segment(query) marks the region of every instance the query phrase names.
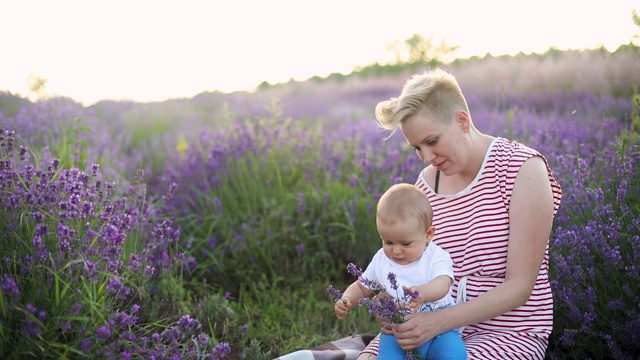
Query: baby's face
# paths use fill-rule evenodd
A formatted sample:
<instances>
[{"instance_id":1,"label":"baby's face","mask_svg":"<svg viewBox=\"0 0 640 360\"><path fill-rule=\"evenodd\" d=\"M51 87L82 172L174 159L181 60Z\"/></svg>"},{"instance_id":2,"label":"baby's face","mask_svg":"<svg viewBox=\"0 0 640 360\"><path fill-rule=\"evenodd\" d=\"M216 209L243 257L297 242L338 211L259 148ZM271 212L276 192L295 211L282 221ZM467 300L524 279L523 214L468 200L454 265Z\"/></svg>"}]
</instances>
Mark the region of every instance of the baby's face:
<instances>
[{"instance_id":1,"label":"baby's face","mask_svg":"<svg viewBox=\"0 0 640 360\"><path fill-rule=\"evenodd\" d=\"M412 218L403 222L397 221L390 223L383 223L378 221L377 228L381 238L384 251L386 256L390 259L399 264L405 265L413 262L420 258L431 238L429 231L424 229L424 225L416 218Z\"/></svg>"}]
</instances>

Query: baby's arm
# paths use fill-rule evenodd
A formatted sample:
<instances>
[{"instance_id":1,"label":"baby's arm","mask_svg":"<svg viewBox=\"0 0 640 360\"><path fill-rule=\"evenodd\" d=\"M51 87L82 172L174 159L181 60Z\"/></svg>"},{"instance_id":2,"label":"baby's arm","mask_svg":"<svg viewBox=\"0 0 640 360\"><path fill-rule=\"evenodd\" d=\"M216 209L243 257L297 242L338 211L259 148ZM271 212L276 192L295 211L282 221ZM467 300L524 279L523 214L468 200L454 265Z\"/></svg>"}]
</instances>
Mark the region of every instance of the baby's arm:
<instances>
[{"instance_id":1,"label":"baby's arm","mask_svg":"<svg viewBox=\"0 0 640 360\"><path fill-rule=\"evenodd\" d=\"M372 291L364 287L359 281L355 281L345 290L341 299L337 300L334 308L337 318L341 320L345 318L351 308L358 305L359 300L372 295Z\"/></svg>"},{"instance_id":2,"label":"baby's arm","mask_svg":"<svg viewBox=\"0 0 640 360\"><path fill-rule=\"evenodd\" d=\"M446 275L441 275L424 284L409 287L403 286L403 290L408 290L411 294L417 291L419 296L415 298L411 298L411 303L407 305L415 313L423 303L436 301L441 299L447 295L453 283L453 279Z\"/></svg>"}]
</instances>

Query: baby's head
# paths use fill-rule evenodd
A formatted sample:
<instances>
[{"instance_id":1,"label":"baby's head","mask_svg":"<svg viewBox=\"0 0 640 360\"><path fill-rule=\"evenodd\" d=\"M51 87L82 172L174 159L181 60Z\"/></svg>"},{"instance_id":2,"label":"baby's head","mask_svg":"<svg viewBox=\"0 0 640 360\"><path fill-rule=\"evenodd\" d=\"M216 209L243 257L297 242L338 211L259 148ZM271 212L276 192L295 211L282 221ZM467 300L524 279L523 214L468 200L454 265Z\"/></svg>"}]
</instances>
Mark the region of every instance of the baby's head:
<instances>
[{"instance_id":1,"label":"baby's head","mask_svg":"<svg viewBox=\"0 0 640 360\"><path fill-rule=\"evenodd\" d=\"M429 201L424 192L414 185L406 183L400 183L391 186L380 198L377 206L376 221L390 226L396 222L405 222L409 219L413 218L417 219L424 230L431 226L433 214Z\"/></svg>"},{"instance_id":2,"label":"baby's head","mask_svg":"<svg viewBox=\"0 0 640 360\"><path fill-rule=\"evenodd\" d=\"M425 193L414 185L405 183L400 183L392 186L382 195L377 205L376 220L376 226L381 238L385 254L394 261L401 264L408 264L418 259L435 234L435 229L432 225L432 209Z\"/></svg>"}]
</instances>

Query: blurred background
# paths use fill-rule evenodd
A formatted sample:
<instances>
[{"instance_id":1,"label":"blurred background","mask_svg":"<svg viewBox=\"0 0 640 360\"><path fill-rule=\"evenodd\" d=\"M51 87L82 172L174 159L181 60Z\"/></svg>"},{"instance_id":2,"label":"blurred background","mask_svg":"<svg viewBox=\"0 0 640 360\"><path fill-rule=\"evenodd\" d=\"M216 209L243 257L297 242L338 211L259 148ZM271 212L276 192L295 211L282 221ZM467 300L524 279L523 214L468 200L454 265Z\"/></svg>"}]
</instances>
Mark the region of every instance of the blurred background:
<instances>
[{"instance_id":1,"label":"blurred background","mask_svg":"<svg viewBox=\"0 0 640 360\"><path fill-rule=\"evenodd\" d=\"M142 0L133 2L121 0L106 2L67 0L53 2L42 0L0 0L0 31L3 35L4 55L0 61L0 89L34 99L33 87L46 81L45 88L48 95L69 97L87 106L101 100L162 101L175 98L190 98L202 92L250 91L263 83L274 84L337 73L347 74L360 67L377 63L382 65L410 59L403 43L416 34L448 49L439 60L448 61L489 54L493 56L542 53L550 49L573 50L602 48L612 51L622 45L627 45L637 31L631 19L632 9L639 6L636 0L603 1L554 0L524 1L493 0L485 2L463 0L442 2L410 0L396 2L355 0L346 2L335 0L313 3L285 0L266 2L247 0L225 2L191 0L179 2Z\"/></svg>"}]
</instances>

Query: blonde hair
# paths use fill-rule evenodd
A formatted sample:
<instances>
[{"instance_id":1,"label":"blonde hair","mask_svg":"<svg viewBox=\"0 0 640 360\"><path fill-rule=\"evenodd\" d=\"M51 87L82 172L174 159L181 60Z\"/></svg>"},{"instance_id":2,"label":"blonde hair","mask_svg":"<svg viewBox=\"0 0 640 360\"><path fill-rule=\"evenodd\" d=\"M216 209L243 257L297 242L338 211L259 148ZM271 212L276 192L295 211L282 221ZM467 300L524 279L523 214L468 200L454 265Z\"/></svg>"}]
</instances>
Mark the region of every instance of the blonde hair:
<instances>
[{"instance_id":1,"label":"blonde hair","mask_svg":"<svg viewBox=\"0 0 640 360\"><path fill-rule=\"evenodd\" d=\"M440 68L436 68L421 74L415 74L405 84L399 97L394 97L378 103L375 109L376 124L381 128L392 131L389 137L393 135L400 125L408 118L423 112L442 122L450 122L457 110L463 110L470 114L467 102L457 81L453 75Z\"/></svg>"},{"instance_id":2,"label":"blonde hair","mask_svg":"<svg viewBox=\"0 0 640 360\"><path fill-rule=\"evenodd\" d=\"M376 217L377 221L385 224L392 224L398 221L403 222L411 218L417 218L426 230L431 225L433 214L428 198L424 192L414 185L406 183L400 183L391 186L381 197L378 202L376 212Z\"/></svg>"}]
</instances>

